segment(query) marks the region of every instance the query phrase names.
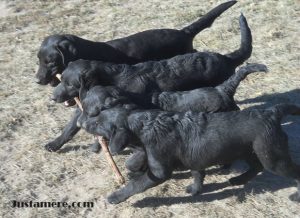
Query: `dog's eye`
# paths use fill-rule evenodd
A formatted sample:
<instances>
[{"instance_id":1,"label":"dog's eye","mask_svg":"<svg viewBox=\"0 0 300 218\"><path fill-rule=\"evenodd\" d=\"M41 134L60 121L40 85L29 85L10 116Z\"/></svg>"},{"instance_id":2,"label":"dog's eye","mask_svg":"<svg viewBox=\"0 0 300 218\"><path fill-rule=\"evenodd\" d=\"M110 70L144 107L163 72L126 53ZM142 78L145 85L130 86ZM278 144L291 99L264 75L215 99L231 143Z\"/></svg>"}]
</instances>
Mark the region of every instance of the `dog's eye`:
<instances>
[{"instance_id":1,"label":"dog's eye","mask_svg":"<svg viewBox=\"0 0 300 218\"><path fill-rule=\"evenodd\" d=\"M72 84L68 84L67 82L66 86L71 88L72 87L74 86Z\"/></svg>"},{"instance_id":2,"label":"dog's eye","mask_svg":"<svg viewBox=\"0 0 300 218\"><path fill-rule=\"evenodd\" d=\"M45 61L44 59L44 63L47 65L52 65L56 63L52 60L46 59Z\"/></svg>"},{"instance_id":3,"label":"dog's eye","mask_svg":"<svg viewBox=\"0 0 300 218\"><path fill-rule=\"evenodd\" d=\"M87 113L89 117L95 117L99 115L100 111L98 109L94 109L89 111L87 112L89 113Z\"/></svg>"},{"instance_id":4,"label":"dog's eye","mask_svg":"<svg viewBox=\"0 0 300 218\"><path fill-rule=\"evenodd\" d=\"M67 82L62 79L63 80L61 80L64 86L66 87L70 87L71 89L72 85L68 82Z\"/></svg>"}]
</instances>

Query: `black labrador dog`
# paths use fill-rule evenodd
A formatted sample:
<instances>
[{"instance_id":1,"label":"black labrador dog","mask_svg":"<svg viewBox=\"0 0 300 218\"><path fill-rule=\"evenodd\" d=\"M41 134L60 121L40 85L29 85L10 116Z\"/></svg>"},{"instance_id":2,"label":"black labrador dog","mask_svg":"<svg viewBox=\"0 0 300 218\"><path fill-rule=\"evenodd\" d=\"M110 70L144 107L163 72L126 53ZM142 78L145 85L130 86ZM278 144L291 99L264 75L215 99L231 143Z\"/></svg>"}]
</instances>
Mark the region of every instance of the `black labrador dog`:
<instances>
[{"instance_id":1,"label":"black labrador dog","mask_svg":"<svg viewBox=\"0 0 300 218\"><path fill-rule=\"evenodd\" d=\"M179 91L156 93L145 95L132 94L113 86L96 86L88 90L85 86L84 81L82 81L80 92L80 99L86 109L82 112L87 118L98 116L103 111L115 107L123 107L127 109L158 109L167 111L180 112L190 111L199 112L206 112L210 113L215 112L221 112L239 110L239 108L236 104L233 97L239 84L248 74L259 71L267 72L267 66L260 64L249 64L246 66L242 67L232 76L222 84L216 87L211 87L201 88L189 91ZM129 175L133 176L139 174L146 169L147 165L146 156L143 150L139 150L135 149L134 152L125 163L126 167L129 171ZM101 150L99 144L95 144L93 150L97 151ZM80 122L76 125L80 128Z\"/></svg>"},{"instance_id":2,"label":"black labrador dog","mask_svg":"<svg viewBox=\"0 0 300 218\"><path fill-rule=\"evenodd\" d=\"M240 185L246 183L264 169L279 175L296 179L298 186L298 191L290 196L290 200L300 201L300 166L293 163L289 153L288 138L281 128L280 120L287 115L300 115L300 106L291 104L280 104L264 110L253 110L213 113L184 112L180 113L151 110L145 111L124 109L122 106L102 111L98 116L86 119L84 115L80 116L78 121L89 133L111 137L109 147L112 153L117 153L129 144L143 147L146 153L148 164L148 169L142 176L130 180L126 186L109 195L108 202L115 204L119 203L136 194L158 185L170 178L173 170L179 166L183 166L191 170L195 182L187 187L187 192L196 194L201 191L205 174L205 169L210 166L226 164L238 159L242 159L248 162L250 169L242 174L229 180L232 185Z\"/></svg>"},{"instance_id":3,"label":"black labrador dog","mask_svg":"<svg viewBox=\"0 0 300 218\"><path fill-rule=\"evenodd\" d=\"M239 109L234 100L234 95L239 84L248 74L256 72L267 72L267 67L262 64L248 64L242 67L232 76L221 84L215 87L207 87L186 91L173 91L157 92L146 94L140 94L128 92L114 86L95 86L88 90L85 84L82 80L80 91L80 100L87 105L88 111L87 115L96 116L103 110L118 106L125 106L125 108L156 109L167 111L180 112L192 111L197 112L205 112L210 113L232 111Z\"/></svg>"},{"instance_id":4,"label":"black labrador dog","mask_svg":"<svg viewBox=\"0 0 300 218\"><path fill-rule=\"evenodd\" d=\"M176 57L167 60L146 62L134 65L117 64L107 63L96 61L79 60L70 63L63 73L61 83L55 88L52 99L57 102L67 101L79 95L80 81L82 76L90 88L96 85L115 85L126 91L134 93L144 94L156 91L189 90L205 86L212 86L220 84L231 76L235 72L235 68L251 56L252 48L252 36L245 17L241 14L240 18L241 38L241 45L239 49L226 55L208 52L200 52L176 56ZM55 151L61 148L61 146L72 138L80 129L75 125L80 112L78 109L71 120L64 129L62 134L53 141L45 145L46 149L50 151Z\"/></svg>"},{"instance_id":5,"label":"black labrador dog","mask_svg":"<svg viewBox=\"0 0 300 218\"><path fill-rule=\"evenodd\" d=\"M186 27L180 30L172 29L157 29L149 30L134 34L126 37L105 42L95 42L83 39L73 35L53 35L46 37L42 43L38 53L39 63L39 68L36 77L36 83L43 85L50 84L55 87L59 82L55 74L61 74L70 61L74 61L79 59L98 60L115 63L125 63L132 64L152 60L159 60L169 58L176 55L194 52L193 45L193 38L201 31L211 26L215 19L221 15L226 10L236 3L236 1L229 1L218 6L207 13L197 21Z\"/></svg>"}]
</instances>

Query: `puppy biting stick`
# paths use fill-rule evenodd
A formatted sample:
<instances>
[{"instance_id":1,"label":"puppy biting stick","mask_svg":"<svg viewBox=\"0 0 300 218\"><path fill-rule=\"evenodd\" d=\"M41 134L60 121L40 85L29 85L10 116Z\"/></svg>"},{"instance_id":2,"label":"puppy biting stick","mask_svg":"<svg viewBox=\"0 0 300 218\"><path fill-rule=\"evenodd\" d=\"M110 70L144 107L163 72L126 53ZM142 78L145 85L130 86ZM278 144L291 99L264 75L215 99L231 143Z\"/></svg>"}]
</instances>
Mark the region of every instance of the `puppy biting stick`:
<instances>
[{"instance_id":1,"label":"puppy biting stick","mask_svg":"<svg viewBox=\"0 0 300 218\"><path fill-rule=\"evenodd\" d=\"M97 138L105 154L107 160L115 174L116 177L119 184L124 184L125 182L125 180L117 166L110 153L108 147L107 141L101 136L97 136ZM80 98L75 97L74 99L79 108L83 111L83 108L79 99ZM58 74L56 76L61 82L61 76L62 75Z\"/></svg>"}]
</instances>

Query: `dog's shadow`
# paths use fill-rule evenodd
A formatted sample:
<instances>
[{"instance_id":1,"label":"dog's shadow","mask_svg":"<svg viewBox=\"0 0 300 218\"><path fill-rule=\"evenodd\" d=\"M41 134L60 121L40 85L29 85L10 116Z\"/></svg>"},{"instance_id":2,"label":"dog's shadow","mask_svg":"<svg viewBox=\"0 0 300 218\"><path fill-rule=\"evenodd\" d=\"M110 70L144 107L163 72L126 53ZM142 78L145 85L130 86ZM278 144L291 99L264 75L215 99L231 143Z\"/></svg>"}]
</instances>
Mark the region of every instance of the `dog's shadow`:
<instances>
[{"instance_id":1,"label":"dog's shadow","mask_svg":"<svg viewBox=\"0 0 300 218\"><path fill-rule=\"evenodd\" d=\"M254 195L259 194L266 192L273 192L282 189L292 187L297 185L290 179L277 176L267 172L263 172L250 182L243 186L230 186L227 182L217 183L205 184L202 193L196 196L192 196L186 193L182 193L186 196L172 197L147 197L134 203L133 206L139 208L165 206L169 206L175 204L181 204L203 202L211 202L216 200L220 200L235 196L238 201L243 202L248 194Z\"/></svg>"},{"instance_id":2,"label":"dog's shadow","mask_svg":"<svg viewBox=\"0 0 300 218\"><path fill-rule=\"evenodd\" d=\"M253 104L262 103L259 105L252 106L248 109L258 108L259 109L263 109L271 106L276 104L283 103L291 103L300 104L300 89L296 89L286 92L282 93L278 93L266 94L253 98L251 98L239 101L236 101L237 104Z\"/></svg>"},{"instance_id":3,"label":"dog's shadow","mask_svg":"<svg viewBox=\"0 0 300 218\"><path fill-rule=\"evenodd\" d=\"M91 149L92 144L88 144L90 145L81 145L67 146L63 148L58 151L59 154L63 154L65 153L77 151L82 150L86 150L92 153L98 154L102 152L102 149L101 149L98 151L93 151L92 147ZM125 150L121 152L117 155L128 155L132 154L132 151L131 151L127 149L128 150Z\"/></svg>"}]
</instances>

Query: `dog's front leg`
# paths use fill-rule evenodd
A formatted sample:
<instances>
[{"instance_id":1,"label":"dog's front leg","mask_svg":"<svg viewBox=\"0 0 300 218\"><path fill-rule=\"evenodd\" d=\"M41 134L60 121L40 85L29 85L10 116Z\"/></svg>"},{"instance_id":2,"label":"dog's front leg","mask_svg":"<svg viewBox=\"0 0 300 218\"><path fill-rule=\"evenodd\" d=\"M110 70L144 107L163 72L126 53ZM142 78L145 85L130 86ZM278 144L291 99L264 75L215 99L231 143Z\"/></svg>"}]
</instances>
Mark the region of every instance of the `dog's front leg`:
<instances>
[{"instance_id":1,"label":"dog's front leg","mask_svg":"<svg viewBox=\"0 0 300 218\"><path fill-rule=\"evenodd\" d=\"M146 170L148 165L147 162L146 152L142 149L133 149L133 153L134 152L126 161L125 164L126 168L131 172L127 173L129 178L133 178L142 175Z\"/></svg>"},{"instance_id":2,"label":"dog's front leg","mask_svg":"<svg viewBox=\"0 0 300 218\"><path fill-rule=\"evenodd\" d=\"M165 181L167 179L157 179L149 170L146 172L141 176L137 178L130 180L128 184L124 187L116 191L109 195L107 199L109 203L113 204L117 204L124 201L128 198L135 194L142 192L161 183Z\"/></svg>"},{"instance_id":3,"label":"dog's front leg","mask_svg":"<svg viewBox=\"0 0 300 218\"><path fill-rule=\"evenodd\" d=\"M73 137L80 129L81 128L77 127L77 120L81 113L81 109L77 108L71 119L68 124L67 124L63 130L62 134L58 137L45 145L46 150L51 151L51 152L59 150L62 146L73 138Z\"/></svg>"},{"instance_id":4,"label":"dog's front leg","mask_svg":"<svg viewBox=\"0 0 300 218\"><path fill-rule=\"evenodd\" d=\"M186 192L191 194L194 195L195 195L201 192L203 187L203 183L205 176L206 175L205 170L201 170L203 171L191 171L191 173L194 179L194 183L188 186L187 185Z\"/></svg>"}]
</instances>

